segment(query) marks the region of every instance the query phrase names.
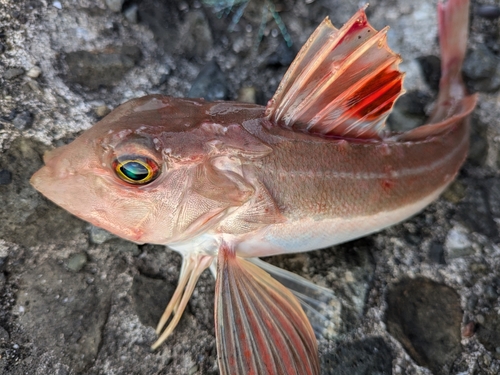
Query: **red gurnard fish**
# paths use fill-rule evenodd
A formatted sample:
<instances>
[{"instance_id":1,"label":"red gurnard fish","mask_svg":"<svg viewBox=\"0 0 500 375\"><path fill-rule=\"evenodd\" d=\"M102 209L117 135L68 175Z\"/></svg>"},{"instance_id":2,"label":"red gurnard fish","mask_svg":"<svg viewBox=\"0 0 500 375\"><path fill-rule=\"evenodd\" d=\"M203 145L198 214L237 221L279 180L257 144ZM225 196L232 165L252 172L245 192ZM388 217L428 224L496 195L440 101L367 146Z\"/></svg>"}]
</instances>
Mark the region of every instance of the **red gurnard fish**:
<instances>
[{"instance_id":1,"label":"red gurnard fish","mask_svg":"<svg viewBox=\"0 0 500 375\"><path fill-rule=\"evenodd\" d=\"M368 24L364 9L359 10L339 31L326 18L302 48L267 107L231 102L213 102L153 95L132 100L122 105L71 143L45 154L45 165L30 179L33 186L52 201L79 217L131 241L167 245L184 256L178 286L158 326L160 337L153 347L158 347L176 326L201 273L210 266L216 276L215 319L219 367L223 375L263 374L316 375L320 373L317 344L313 329L299 301L289 288L306 292L313 301L328 293L313 284L252 258L277 254L308 251L344 242L382 229L414 215L438 197L454 178L467 155L469 140L469 115L476 103L476 96L466 96L460 71L466 48L469 0L450 0L438 4L442 70L439 96L428 124L404 133L392 133L384 130L384 123L395 101L401 93L403 74L397 69L401 58L389 49L386 42L387 28L377 31Z\"/></svg>"}]
</instances>

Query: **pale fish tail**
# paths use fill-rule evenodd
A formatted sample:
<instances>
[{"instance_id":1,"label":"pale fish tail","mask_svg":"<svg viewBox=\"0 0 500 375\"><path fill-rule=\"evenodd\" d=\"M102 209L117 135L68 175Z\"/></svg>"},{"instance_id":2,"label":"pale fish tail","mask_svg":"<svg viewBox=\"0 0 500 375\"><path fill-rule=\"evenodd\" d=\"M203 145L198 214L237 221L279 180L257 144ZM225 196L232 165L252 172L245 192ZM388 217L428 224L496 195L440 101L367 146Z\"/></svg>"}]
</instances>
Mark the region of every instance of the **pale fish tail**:
<instances>
[{"instance_id":1,"label":"pale fish tail","mask_svg":"<svg viewBox=\"0 0 500 375\"><path fill-rule=\"evenodd\" d=\"M466 96L466 90L462 78L461 70L466 51L468 35L469 5L469 0L449 0L445 2L442 0L438 3L438 15L439 39L441 54L441 69L440 90L437 107L439 108L452 105L451 101L459 100Z\"/></svg>"},{"instance_id":2,"label":"pale fish tail","mask_svg":"<svg viewBox=\"0 0 500 375\"><path fill-rule=\"evenodd\" d=\"M169 336L173 331L177 325L182 315L193 292L197 282L202 272L212 264L213 256L198 254L192 254L183 258L183 262L180 273L178 285L157 326L156 333L160 336L152 346L153 350L157 349ZM172 318L164 331L163 329L171 317Z\"/></svg>"},{"instance_id":3,"label":"pale fish tail","mask_svg":"<svg viewBox=\"0 0 500 375\"><path fill-rule=\"evenodd\" d=\"M469 22L469 0L440 0L438 4L439 38L441 57L441 77L438 98L428 124L417 128L404 134L399 137L401 141L414 141L441 134L458 124L468 125L467 117L475 107L477 100L477 95L467 95L466 89L462 79L461 69L465 56L468 36Z\"/></svg>"},{"instance_id":4,"label":"pale fish tail","mask_svg":"<svg viewBox=\"0 0 500 375\"><path fill-rule=\"evenodd\" d=\"M215 304L216 338L220 371L222 375L319 375L320 369L317 344L312 327L298 301L291 292L259 267L244 259L237 256L229 245L223 244L219 250Z\"/></svg>"}]
</instances>

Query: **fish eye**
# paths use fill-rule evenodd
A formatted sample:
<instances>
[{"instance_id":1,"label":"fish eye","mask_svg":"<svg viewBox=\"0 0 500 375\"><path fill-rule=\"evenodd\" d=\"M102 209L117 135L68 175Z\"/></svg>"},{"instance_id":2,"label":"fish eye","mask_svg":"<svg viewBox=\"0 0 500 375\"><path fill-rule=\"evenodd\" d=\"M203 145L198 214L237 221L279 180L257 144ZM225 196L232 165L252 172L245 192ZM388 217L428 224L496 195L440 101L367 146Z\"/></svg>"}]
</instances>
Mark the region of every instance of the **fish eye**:
<instances>
[{"instance_id":1,"label":"fish eye","mask_svg":"<svg viewBox=\"0 0 500 375\"><path fill-rule=\"evenodd\" d=\"M160 169L157 163L153 160L147 157L132 155L128 155L117 159L113 162L113 168L117 176L122 180L130 184L137 185L144 185L150 183L158 176Z\"/></svg>"}]
</instances>

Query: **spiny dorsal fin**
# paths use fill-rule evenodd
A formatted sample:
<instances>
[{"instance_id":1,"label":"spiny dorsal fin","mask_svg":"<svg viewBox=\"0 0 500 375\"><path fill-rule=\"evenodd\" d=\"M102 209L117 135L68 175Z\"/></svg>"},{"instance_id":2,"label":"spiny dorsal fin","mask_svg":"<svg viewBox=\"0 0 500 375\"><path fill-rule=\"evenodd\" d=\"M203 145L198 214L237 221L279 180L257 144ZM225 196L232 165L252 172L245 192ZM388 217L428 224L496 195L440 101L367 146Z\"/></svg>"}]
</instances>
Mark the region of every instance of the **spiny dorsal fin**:
<instances>
[{"instance_id":1,"label":"spiny dorsal fin","mask_svg":"<svg viewBox=\"0 0 500 375\"><path fill-rule=\"evenodd\" d=\"M340 137L361 138L377 138L395 101L402 92L402 84L403 74L397 69L401 58L389 49L386 40L387 27L378 32L368 23L363 7L339 30L333 27L328 18L323 21L301 50L285 75L276 93L267 106L266 114L272 123L299 131Z\"/></svg>"},{"instance_id":2,"label":"spiny dorsal fin","mask_svg":"<svg viewBox=\"0 0 500 375\"><path fill-rule=\"evenodd\" d=\"M215 307L216 339L221 375L319 375L320 371L316 340L311 325L297 300L290 291L257 266L235 255L233 250L224 244L219 248Z\"/></svg>"}]
</instances>

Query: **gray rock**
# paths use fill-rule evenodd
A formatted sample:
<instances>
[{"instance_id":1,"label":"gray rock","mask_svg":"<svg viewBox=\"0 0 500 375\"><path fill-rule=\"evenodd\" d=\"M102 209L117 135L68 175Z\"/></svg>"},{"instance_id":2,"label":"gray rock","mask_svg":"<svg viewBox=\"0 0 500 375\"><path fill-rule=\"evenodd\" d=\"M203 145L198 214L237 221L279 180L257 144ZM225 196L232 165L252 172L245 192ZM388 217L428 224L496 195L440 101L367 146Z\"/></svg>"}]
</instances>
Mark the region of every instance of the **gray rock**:
<instances>
[{"instance_id":1,"label":"gray rock","mask_svg":"<svg viewBox=\"0 0 500 375\"><path fill-rule=\"evenodd\" d=\"M345 344L339 342L338 349L333 353L328 353L321 356L322 366L322 374L327 375L392 375L392 365L393 357L389 345L380 337L373 337L367 339Z\"/></svg>"},{"instance_id":2,"label":"gray rock","mask_svg":"<svg viewBox=\"0 0 500 375\"><path fill-rule=\"evenodd\" d=\"M283 66L287 67L291 64L297 53L295 46L289 47L284 40L277 46L279 47L267 57L266 62L267 66L275 67L279 67Z\"/></svg>"},{"instance_id":3,"label":"gray rock","mask_svg":"<svg viewBox=\"0 0 500 375\"><path fill-rule=\"evenodd\" d=\"M476 49L467 54L463 67L463 71L466 77L468 78L467 83L474 91L489 92L493 92L500 88L500 71L498 67L500 64L500 59L494 54L483 44L479 44Z\"/></svg>"},{"instance_id":4,"label":"gray rock","mask_svg":"<svg viewBox=\"0 0 500 375\"><path fill-rule=\"evenodd\" d=\"M33 66L26 74L27 76L34 79L38 78L40 76L42 72L41 69L37 66Z\"/></svg>"},{"instance_id":5,"label":"gray rock","mask_svg":"<svg viewBox=\"0 0 500 375\"><path fill-rule=\"evenodd\" d=\"M137 4L132 4L132 5L126 8L123 12L124 16L129 22L134 23L134 24L138 22L138 8Z\"/></svg>"},{"instance_id":6,"label":"gray rock","mask_svg":"<svg viewBox=\"0 0 500 375\"><path fill-rule=\"evenodd\" d=\"M3 169L1 170L0 171L0 185L7 185L11 183L12 181L12 174L9 170Z\"/></svg>"},{"instance_id":7,"label":"gray rock","mask_svg":"<svg viewBox=\"0 0 500 375\"><path fill-rule=\"evenodd\" d=\"M464 62L463 67L463 71L469 79L478 80L486 78L490 78L497 71L498 60L494 54L484 45L480 44L478 48L468 53Z\"/></svg>"},{"instance_id":8,"label":"gray rock","mask_svg":"<svg viewBox=\"0 0 500 375\"><path fill-rule=\"evenodd\" d=\"M488 191L489 189L487 181L480 183L474 179L468 179L467 183L468 187L466 196L462 202L458 205L455 219L469 230L481 233L492 239L498 238L498 230L497 225L492 216L488 201Z\"/></svg>"},{"instance_id":9,"label":"gray rock","mask_svg":"<svg viewBox=\"0 0 500 375\"><path fill-rule=\"evenodd\" d=\"M78 272L82 270L83 268L87 263L87 254L83 252L82 253L72 254L74 255L70 256L66 262L66 267L70 270L74 272Z\"/></svg>"},{"instance_id":10,"label":"gray rock","mask_svg":"<svg viewBox=\"0 0 500 375\"><path fill-rule=\"evenodd\" d=\"M154 35L159 48L171 53L175 51L179 37L180 22L177 17L173 18L169 15L180 13L177 7L177 2L160 2L153 0L145 0L138 3L138 17L141 23L146 25L150 28Z\"/></svg>"},{"instance_id":11,"label":"gray rock","mask_svg":"<svg viewBox=\"0 0 500 375\"><path fill-rule=\"evenodd\" d=\"M442 265L446 264L445 257L444 247L439 243L433 241L430 245L428 255L429 261L432 263Z\"/></svg>"},{"instance_id":12,"label":"gray rock","mask_svg":"<svg viewBox=\"0 0 500 375\"><path fill-rule=\"evenodd\" d=\"M500 178L492 178L487 181L488 191L488 201L489 205L492 215L496 218L500 218Z\"/></svg>"},{"instance_id":13,"label":"gray rock","mask_svg":"<svg viewBox=\"0 0 500 375\"><path fill-rule=\"evenodd\" d=\"M25 72L23 68L11 68L9 69L8 69L4 72L3 77L8 80L11 80L22 75Z\"/></svg>"},{"instance_id":14,"label":"gray rock","mask_svg":"<svg viewBox=\"0 0 500 375\"><path fill-rule=\"evenodd\" d=\"M68 67L67 80L72 83L77 83L89 89L94 90L101 86L106 87L111 87L121 80L124 75L132 68L134 67L141 57L141 52L139 48L134 46L125 46L118 49L92 52L86 51L78 51L69 53L65 55L64 60Z\"/></svg>"},{"instance_id":15,"label":"gray rock","mask_svg":"<svg viewBox=\"0 0 500 375\"><path fill-rule=\"evenodd\" d=\"M137 245L131 242L116 238L117 239L113 239L109 240L110 247L111 251L118 251L126 253L130 253L133 256L137 256L142 253L141 252L141 251Z\"/></svg>"},{"instance_id":16,"label":"gray rock","mask_svg":"<svg viewBox=\"0 0 500 375\"><path fill-rule=\"evenodd\" d=\"M10 337L9 333L8 332L5 328L0 326L0 343L4 343L8 341Z\"/></svg>"},{"instance_id":17,"label":"gray rock","mask_svg":"<svg viewBox=\"0 0 500 375\"><path fill-rule=\"evenodd\" d=\"M475 165L479 165L484 166L486 162L488 154L489 144L488 146L487 136L488 126L480 121L474 113L471 117L471 132L469 152L467 158L471 162Z\"/></svg>"},{"instance_id":18,"label":"gray rock","mask_svg":"<svg viewBox=\"0 0 500 375\"><path fill-rule=\"evenodd\" d=\"M14 126L15 127L19 130L24 130L27 128L31 127L31 126L33 122L33 115L28 111L24 111L22 112L17 114L13 120L12 122Z\"/></svg>"},{"instance_id":19,"label":"gray rock","mask_svg":"<svg viewBox=\"0 0 500 375\"><path fill-rule=\"evenodd\" d=\"M200 57L204 56L212 49L213 43L213 38L210 27L203 11L194 11L187 13L185 22L180 28L177 48L180 53L189 58Z\"/></svg>"},{"instance_id":20,"label":"gray rock","mask_svg":"<svg viewBox=\"0 0 500 375\"><path fill-rule=\"evenodd\" d=\"M123 4L125 0L105 0L107 6L111 11L116 12L120 12L122 8Z\"/></svg>"},{"instance_id":21,"label":"gray rock","mask_svg":"<svg viewBox=\"0 0 500 375\"><path fill-rule=\"evenodd\" d=\"M35 345L35 351L33 355L39 356L45 352L45 348L50 347L60 352L59 361L73 369L77 373L83 373L94 360L99 350L103 329L109 309L110 302L108 289L105 283L96 284L89 286L85 281L84 275L66 271L63 267L50 262L41 264L35 272L27 273L22 277L17 306L24 308L24 313L18 317L21 325L32 332L31 340ZM39 330L42 326L51 328L47 330ZM49 368L45 373L53 373Z\"/></svg>"},{"instance_id":22,"label":"gray rock","mask_svg":"<svg viewBox=\"0 0 500 375\"><path fill-rule=\"evenodd\" d=\"M485 315L483 321L479 322L476 333L476 337L495 358L500 359L500 352L497 352L497 350L500 346L500 315L495 312Z\"/></svg>"},{"instance_id":23,"label":"gray rock","mask_svg":"<svg viewBox=\"0 0 500 375\"><path fill-rule=\"evenodd\" d=\"M4 203L0 206L0 238L7 241L11 241L26 246L33 246L43 241L48 241L52 243L65 243L75 236L83 232L85 226L83 222L55 205L44 198L29 185L30 176L42 166L42 155L48 148L44 145L31 139L19 137L13 142L8 150L0 154L0 169L4 168L13 171L11 184L0 185L0 195Z\"/></svg>"},{"instance_id":24,"label":"gray rock","mask_svg":"<svg viewBox=\"0 0 500 375\"><path fill-rule=\"evenodd\" d=\"M460 330L463 314L460 307L460 299L458 295L453 289L422 278L412 280L408 279L403 281L388 289L387 302L386 322L389 333L400 342L413 359L421 366L427 367L436 375L448 375L451 366L461 351L461 334Z\"/></svg>"},{"instance_id":25,"label":"gray rock","mask_svg":"<svg viewBox=\"0 0 500 375\"><path fill-rule=\"evenodd\" d=\"M446 238L445 245L447 249L447 257L450 259L458 258L470 255L474 253L471 242L468 237L468 232L464 227L458 226L454 226L448 233Z\"/></svg>"},{"instance_id":26,"label":"gray rock","mask_svg":"<svg viewBox=\"0 0 500 375\"><path fill-rule=\"evenodd\" d=\"M486 4L482 5L479 5L473 8L474 9L474 13L480 17L481 17L492 20L500 17L500 7L497 5L493 5Z\"/></svg>"},{"instance_id":27,"label":"gray rock","mask_svg":"<svg viewBox=\"0 0 500 375\"><path fill-rule=\"evenodd\" d=\"M158 323L174 292L174 286L161 279L155 279L142 275L136 275L134 278L131 292L135 310L142 324L156 328Z\"/></svg>"},{"instance_id":28,"label":"gray rock","mask_svg":"<svg viewBox=\"0 0 500 375\"><path fill-rule=\"evenodd\" d=\"M227 85L227 79L215 60L214 59L202 68L192 85L190 90L186 96L190 98L203 98L208 101L223 100L228 99L229 91Z\"/></svg>"},{"instance_id":29,"label":"gray rock","mask_svg":"<svg viewBox=\"0 0 500 375\"><path fill-rule=\"evenodd\" d=\"M118 238L113 234L103 229L93 225L92 226L91 224L89 233L90 235L90 241L95 244L102 244L110 240Z\"/></svg>"},{"instance_id":30,"label":"gray rock","mask_svg":"<svg viewBox=\"0 0 500 375\"><path fill-rule=\"evenodd\" d=\"M412 129L424 124L427 118L425 111L425 107L431 102L430 96L423 92L419 91L410 91L399 98L395 104L394 108L388 119L388 126L393 131L404 132Z\"/></svg>"},{"instance_id":31,"label":"gray rock","mask_svg":"<svg viewBox=\"0 0 500 375\"><path fill-rule=\"evenodd\" d=\"M427 56L422 56L417 59L421 67L423 73L424 79L429 86L433 91L437 92L439 88L439 83L441 75L441 61L439 57L432 55Z\"/></svg>"}]
</instances>

